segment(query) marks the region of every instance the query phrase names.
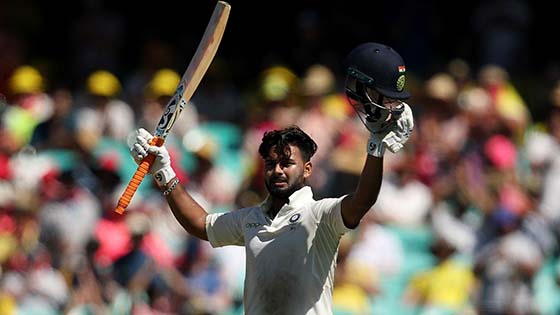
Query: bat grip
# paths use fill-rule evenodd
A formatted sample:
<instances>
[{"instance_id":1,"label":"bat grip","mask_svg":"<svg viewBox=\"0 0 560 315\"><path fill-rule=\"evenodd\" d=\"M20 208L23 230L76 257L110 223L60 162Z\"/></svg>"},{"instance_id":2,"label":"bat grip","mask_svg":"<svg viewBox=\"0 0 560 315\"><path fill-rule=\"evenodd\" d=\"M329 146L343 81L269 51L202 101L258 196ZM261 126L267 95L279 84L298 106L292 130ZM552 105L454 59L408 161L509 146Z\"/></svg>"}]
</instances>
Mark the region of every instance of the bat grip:
<instances>
[{"instance_id":1,"label":"bat grip","mask_svg":"<svg viewBox=\"0 0 560 315\"><path fill-rule=\"evenodd\" d=\"M125 210L128 206L137 189L153 164L155 160L155 155L149 154L142 160L137 169L120 198L116 207L115 212L119 214L123 214ZM165 139L158 137L154 137L149 144L151 145L162 146Z\"/></svg>"}]
</instances>

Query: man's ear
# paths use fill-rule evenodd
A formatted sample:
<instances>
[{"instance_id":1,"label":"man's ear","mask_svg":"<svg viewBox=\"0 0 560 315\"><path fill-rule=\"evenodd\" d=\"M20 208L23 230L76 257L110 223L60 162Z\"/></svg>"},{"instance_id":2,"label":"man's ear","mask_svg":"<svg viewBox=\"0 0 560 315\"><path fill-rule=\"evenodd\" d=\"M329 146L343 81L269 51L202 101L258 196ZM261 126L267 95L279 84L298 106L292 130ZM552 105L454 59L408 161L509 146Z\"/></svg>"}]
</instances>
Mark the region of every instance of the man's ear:
<instances>
[{"instance_id":1,"label":"man's ear","mask_svg":"<svg viewBox=\"0 0 560 315\"><path fill-rule=\"evenodd\" d=\"M310 175L311 177L312 171L312 165L311 161L307 161L309 162L305 162L304 167L304 174L303 172L304 179L307 179Z\"/></svg>"}]
</instances>

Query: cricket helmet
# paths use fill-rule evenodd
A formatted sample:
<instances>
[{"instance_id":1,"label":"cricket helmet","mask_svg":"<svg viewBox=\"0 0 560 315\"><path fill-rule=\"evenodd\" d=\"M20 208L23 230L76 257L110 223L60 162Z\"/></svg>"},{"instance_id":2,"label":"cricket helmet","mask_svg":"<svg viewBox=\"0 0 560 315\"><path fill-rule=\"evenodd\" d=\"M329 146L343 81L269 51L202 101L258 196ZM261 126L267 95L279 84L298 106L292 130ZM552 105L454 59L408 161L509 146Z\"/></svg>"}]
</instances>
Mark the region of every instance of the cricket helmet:
<instances>
[{"instance_id":1,"label":"cricket helmet","mask_svg":"<svg viewBox=\"0 0 560 315\"><path fill-rule=\"evenodd\" d=\"M360 45L353 49L347 56L344 61L344 66L347 75L346 86L347 96L357 101L363 102L367 88L373 89L384 97L399 100L407 100L410 96L409 92L404 90L406 69L405 64L402 58L395 50L388 46L383 44L369 42Z\"/></svg>"}]
</instances>

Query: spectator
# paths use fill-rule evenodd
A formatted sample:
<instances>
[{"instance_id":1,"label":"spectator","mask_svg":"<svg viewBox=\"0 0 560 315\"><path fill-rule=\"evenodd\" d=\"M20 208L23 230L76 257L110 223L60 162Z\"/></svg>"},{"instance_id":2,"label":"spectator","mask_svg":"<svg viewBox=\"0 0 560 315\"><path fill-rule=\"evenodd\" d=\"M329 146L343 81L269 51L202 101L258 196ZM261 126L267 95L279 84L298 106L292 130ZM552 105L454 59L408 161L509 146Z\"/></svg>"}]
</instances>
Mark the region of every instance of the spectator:
<instances>
[{"instance_id":1,"label":"spectator","mask_svg":"<svg viewBox=\"0 0 560 315\"><path fill-rule=\"evenodd\" d=\"M59 149L68 149L78 151L80 150L74 136L76 128L73 113L73 97L70 90L62 88L52 92L53 111L51 116L46 120L40 123L34 128L30 144L39 150L58 148Z\"/></svg>"},{"instance_id":2,"label":"spectator","mask_svg":"<svg viewBox=\"0 0 560 315\"><path fill-rule=\"evenodd\" d=\"M32 137L33 131L38 124L46 120L52 115L53 107L52 100L50 96L44 92L46 85L45 79L41 73L35 67L28 65L23 65L14 70L9 80L9 88L10 94L8 100L12 105L7 107L3 115L3 124L7 130L11 135L19 148L29 143Z\"/></svg>"},{"instance_id":3,"label":"spectator","mask_svg":"<svg viewBox=\"0 0 560 315\"><path fill-rule=\"evenodd\" d=\"M78 109L76 121L78 139L81 145L89 151L93 149L97 145L99 140L103 137L121 142L125 142L128 136L129 128L133 128L134 124L134 113L128 104L118 98L121 88L120 82L115 75L105 70L99 70L93 72L87 77L86 88L89 95L89 104Z\"/></svg>"},{"instance_id":4,"label":"spectator","mask_svg":"<svg viewBox=\"0 0 560 315\"><path fill-rule=\"evenodd\" d=\"M477 294L476 304L478 311L482 314L532 314L536 312L536 307L532 285L533 278L543 262L543 255L537 243L519 227L523 218L509 209L501 207L495 209L492 214L488 216L482 231L481 237L475 249L474 262L474 272L480 278L481 286Z\"/></svg>"},{"instance_id":5,"label":"spectator","mask_svg":"<svg viewBox=\"0 0 560 315\"><path fill-rule=\"evenodd\" d=\"M451 233L438 233L436 228L436 236L431 246L431 250L437 260L436 265L428 270L416 273L412 277L409 283L405 296L406 302L418 306L420 314L459 314L472 311L472 297L475 287L475 278L469 261L458 255L457 250L461 244L456 242Z\"/></svg>"}]
</instances>

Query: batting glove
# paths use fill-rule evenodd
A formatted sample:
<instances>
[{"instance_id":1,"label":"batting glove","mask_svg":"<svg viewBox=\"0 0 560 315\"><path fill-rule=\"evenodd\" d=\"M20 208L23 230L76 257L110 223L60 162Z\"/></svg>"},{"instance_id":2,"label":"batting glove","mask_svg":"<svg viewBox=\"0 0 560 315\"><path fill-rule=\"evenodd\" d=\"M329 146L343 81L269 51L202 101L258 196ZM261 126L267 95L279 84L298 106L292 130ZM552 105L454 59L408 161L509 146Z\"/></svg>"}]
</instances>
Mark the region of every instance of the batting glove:
<instances>
[{"instance_id":1,"label":"batting glove","mask_svg":"<svg viewBox=\"0 0 560 315\"><path fill-rule=\"evenodd\" d=\"M404 109L396 121L396 123L389 133L384 137L382 141L384 145L387 149L393 153L395 153L402 149L405 143L407 142L411 135L414 127L414 121L412 111L408 104L403 103Z\"/></svg>"},{"instance_id":2,"label":"batting glove","mask_svg":"<svg viewBox=\"0 0 560 315\"><path fill-rule=\"evenodd\" d=\"M148 154L156 155L154 162L148 171L156 181L161 188L177 176L171 166L171 161L170 156L165 146L158 147L148 144L154 138L146 129L141 128L136 131L136 139L130 148L130 152L136 163L139 165Z\"/></svg>"},{"instance_id":3,"label":"batting glove","mask_svg":"<svg viewBox=\"0 0 560 315\"><path fill-rule=\"evenodd\" d=\"M374 116L367 116L365 123L367 128L370 132L370 137L368 141L367 150L368 154L378 157L383 157L386 148L394 154L399 151L410 137L414 125L413 120L412 112L408 104L403 103L401 108L397 111L390 112L390 111L377 108Z\"/></svg>"}]
</instances>

